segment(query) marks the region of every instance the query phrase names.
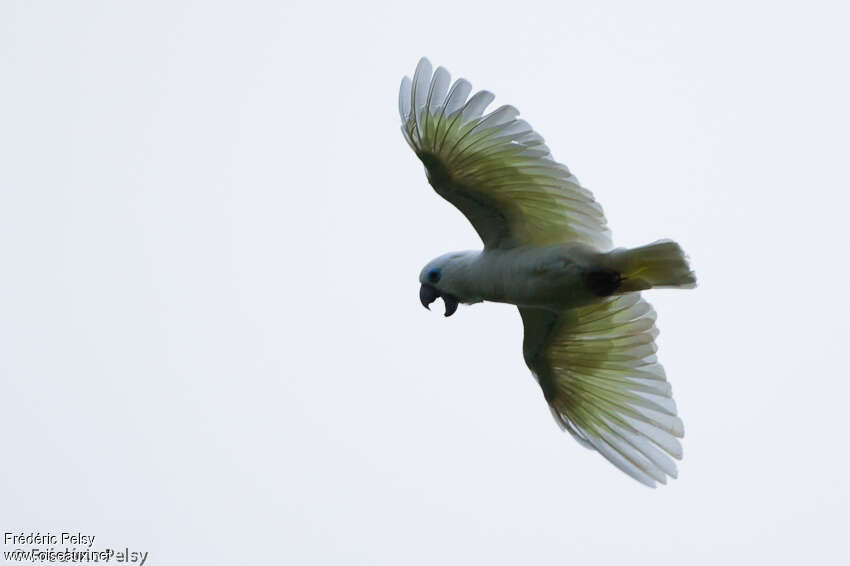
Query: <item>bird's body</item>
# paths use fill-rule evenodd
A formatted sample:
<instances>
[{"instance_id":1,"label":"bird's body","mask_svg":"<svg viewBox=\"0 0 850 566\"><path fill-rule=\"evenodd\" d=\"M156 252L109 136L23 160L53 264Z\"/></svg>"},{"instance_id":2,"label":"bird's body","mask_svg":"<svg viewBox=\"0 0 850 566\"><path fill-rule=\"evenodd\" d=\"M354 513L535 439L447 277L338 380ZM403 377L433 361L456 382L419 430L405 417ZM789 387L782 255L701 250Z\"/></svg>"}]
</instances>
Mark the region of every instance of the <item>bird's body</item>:
<instances>
[{"instance_id":1,"label":"bird's body","mask_svg":"<svg viewBox=\"0 0 850 566\"><path fill-rule=\"evenodd\" d=\"M513 304L519 307L542 308L557 311L583 306L599 301L599 295L585 284L586 274L596 268L605 266L610 263L608 254L598 252L583 244L568 243L539 247L522 246L514 248L477 251L453 252L437 258L436 262L449 267L443 268L444 276L441 288L458 298L460 303L472 304L484 301ZM426 273L431 268L430 264L422 270Z\"/></svg>"},{"instance_id":2,"label":"bird's body","mask_svg":"<svg viewBox=\"0 0 850 566\"><path fill-rule=\"evenodd\" d=\"M696 280L679 245L666 239L634 249L612 248L610 234L601 207L565 166L554 161L542 138L508 105L481 116L494 95L482 90L467 100L472 86L461 78L449 88L449 73L421 59L412 80L404 78L398 98L404 136L425 167L428 180L437 193L453 204L468 218L484 242L484 250L446 253L429 262L420 272L420 300L426 307L442 296L449 317L459 305L486 301L517 305L524 325L523 357L538 381L556 422L585 446L596 450L624 472L650 487L678 474L672 458L681 458L680 438L684 433L663 369L655 357L655 313L638 292L659 287L694 288Z\"/></svg>"},{"instance_id":3,"label":"bird's body","mask_svg":"<svg viewBox=\"0 0 850 566\"><path fill-rule=\"evenodd\" d=\"M462 304L470 304L486 301L557 310L586 304L597 298L588 293L583 292L580 284L582 267L591 265L592 257L597 254L589 248L580 244L557 244L541 248L529 247L460 252L455 252L442 256L452 267L446 270L445 290L456 296Z\"/></svg>"}]
</instances>

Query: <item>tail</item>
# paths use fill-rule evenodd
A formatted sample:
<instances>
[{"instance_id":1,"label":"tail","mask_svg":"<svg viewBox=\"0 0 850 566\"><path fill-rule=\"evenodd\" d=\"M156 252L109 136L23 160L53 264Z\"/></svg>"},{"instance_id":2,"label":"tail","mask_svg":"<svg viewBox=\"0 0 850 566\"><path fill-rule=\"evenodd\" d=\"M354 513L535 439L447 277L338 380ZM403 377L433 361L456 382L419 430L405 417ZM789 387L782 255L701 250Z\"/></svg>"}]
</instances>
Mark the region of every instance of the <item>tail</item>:
<instances>
[{"instance_id":1,"label":"tail","mask_svg":"<svg viewBox=\"0 0 850 566\"><path fill-rule=\"evenodd\" d=\"M616 249L606 254L606 267L614 270L619 273L621 280L619 292L630 292L659 287L678 288L696 288L696 274L691 270L682 248L676 243L670 240L660 240L641 247L630 249Z\"/></svg>"}]
</instances>

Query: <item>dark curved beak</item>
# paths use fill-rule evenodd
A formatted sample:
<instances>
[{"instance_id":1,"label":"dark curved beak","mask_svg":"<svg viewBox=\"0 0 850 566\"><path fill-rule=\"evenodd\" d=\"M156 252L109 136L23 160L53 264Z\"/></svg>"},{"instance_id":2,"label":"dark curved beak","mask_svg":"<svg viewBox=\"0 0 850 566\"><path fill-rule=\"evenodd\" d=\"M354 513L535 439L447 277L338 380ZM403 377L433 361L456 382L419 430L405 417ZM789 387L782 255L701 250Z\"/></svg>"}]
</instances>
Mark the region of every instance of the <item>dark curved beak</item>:
<instances>
[{"instance_id":1,"label":"dark curved beak","mask_svg":"<svg viewBox=\"0 0 850 566\"><path fill-rule=\"evenodd\" d=\"M420 301L425 308L430 310L430 305L438 298L442 298L445 305L445 317L451 316L457 309L459 302L457 298L449 294L439 292L435 287L426 284L422 284L419 293Z\"/></svg>"},{"instance_id":2,"label":"dark curved beak","mask_svg":"<svg viewBox=\"0 0 850 566\"><path fill-rule=\"evenodd\" d=\"M421 304L427 309L430 310L430 304L434 302L439 297L439 293L436 288L429 285L421 284L419 295Z\"/></svg>"}]
</instances>

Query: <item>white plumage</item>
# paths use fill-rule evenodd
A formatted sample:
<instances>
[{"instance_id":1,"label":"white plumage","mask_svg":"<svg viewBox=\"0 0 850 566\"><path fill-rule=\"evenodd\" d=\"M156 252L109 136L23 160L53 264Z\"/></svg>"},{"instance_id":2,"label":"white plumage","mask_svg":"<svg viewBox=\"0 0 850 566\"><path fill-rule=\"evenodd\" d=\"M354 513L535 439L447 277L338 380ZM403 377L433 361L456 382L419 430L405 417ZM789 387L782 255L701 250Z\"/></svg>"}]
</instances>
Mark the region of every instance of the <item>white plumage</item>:
<instances>
[{"instance_id":1,"label":"white plumage","mask_svg":"<svg viewBox=\"0 0 850 566\"><path fill-rule=\"evenodd\" d=\"M431 186L470 220L484 243L483 251L443 254L425 266L420 275L420 298L426 306L439 296L445 300L448 317L459 303L491 301L518 305L524 326L523 357L539 383L556 421L582 444L599 452L622 471L649 487L678 474L674 460L683 457L679 440L684 432L663 368L655 358L655 312L641 297L638 291L655 287L690 288L696 280L679 245L667 240L630 250L613 249L602 208L564 165L555 162L542 137L519 117L516 108L504 105L486 115L482 114L495 97L485 90L470 96L472 86L462 78L451 84L449 73L440 66L434 73L428 59L421 59L412 78L403 78L398 97L404 137L423 163Z\"/></svg>"}]
</instances>

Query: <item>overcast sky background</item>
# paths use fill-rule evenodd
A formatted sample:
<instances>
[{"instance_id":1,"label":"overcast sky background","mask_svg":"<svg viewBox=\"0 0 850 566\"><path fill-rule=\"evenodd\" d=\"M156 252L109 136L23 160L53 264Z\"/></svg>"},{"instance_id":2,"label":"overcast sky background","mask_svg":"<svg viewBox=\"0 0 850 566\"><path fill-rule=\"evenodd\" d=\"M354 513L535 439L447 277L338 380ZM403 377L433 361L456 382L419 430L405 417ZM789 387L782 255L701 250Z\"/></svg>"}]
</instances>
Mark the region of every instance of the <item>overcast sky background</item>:
<instances>
[{"instance_id":1,"label":"overcast sky background","mask_svg":"<svg viewBox=\"0 0 850 566\"><path fill-rule=\"evenodd\" d=\"M0 526L5 531L78 531L98 536L94 547L148 550L150 564L705 564L846 564L850 497L847 346L849 91L847 5L839 2L531 2L323 3L285 2L3 2L0 6L0 480ZM496 104L514 104L604 206L617 246L636 246L667 236L683 244L700 279L698 290L649 292L659 315L659 347L686 429L679 480L650 491L559 431L521 357L521 322L515 308L502 305L463 307L450 319L423 310L417 298L419 270L429 259L450 250L481 246L463 216L434 194L399 131L397 88L422 55L496 94Z\"/></svg>"}]
</instances>

